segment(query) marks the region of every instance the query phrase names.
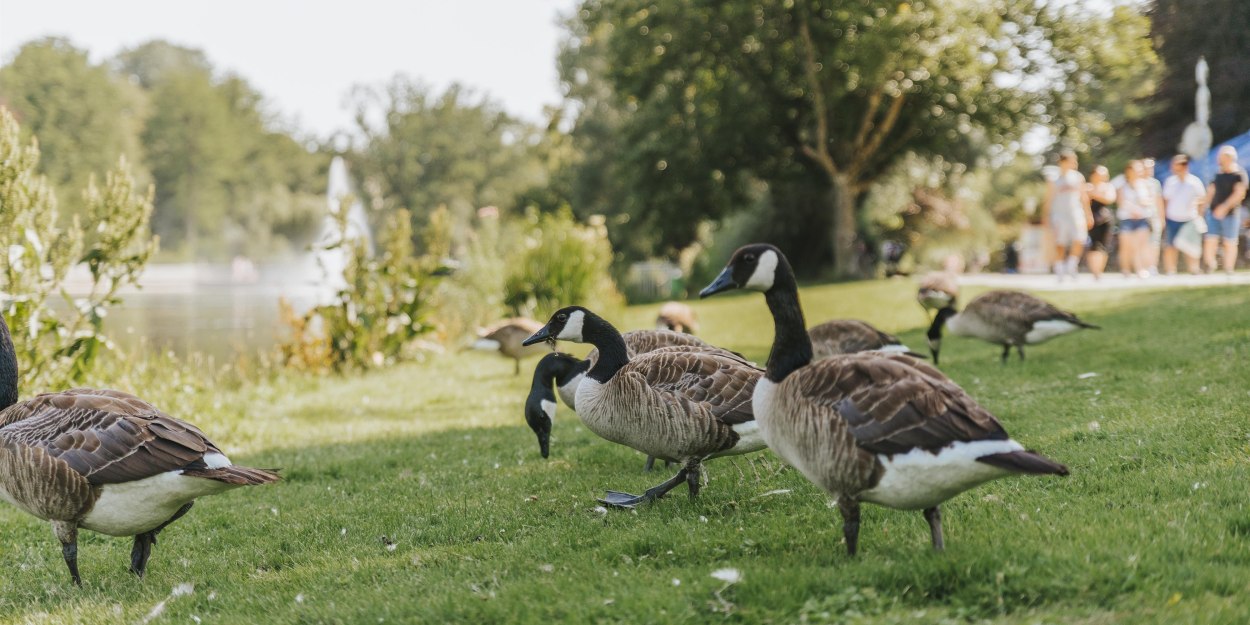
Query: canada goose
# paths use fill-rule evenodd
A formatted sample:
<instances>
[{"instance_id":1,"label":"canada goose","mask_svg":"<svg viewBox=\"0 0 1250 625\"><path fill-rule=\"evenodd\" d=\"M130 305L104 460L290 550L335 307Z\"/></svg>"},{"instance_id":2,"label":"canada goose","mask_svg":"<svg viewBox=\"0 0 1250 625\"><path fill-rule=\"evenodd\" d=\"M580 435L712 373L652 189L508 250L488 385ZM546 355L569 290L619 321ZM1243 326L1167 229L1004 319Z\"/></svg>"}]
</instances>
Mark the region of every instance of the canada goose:
<instances>
[{"instance_id":1,"label":"canada goose","mask_svg":"<svg viewBox=\"0 0 1250 625\"><path fill-rule=\"evenodd\" d=\"M916 300L927 310L937 310L954 305L959 293L958 283L954 275L947 272L935 272L927 275L920 281Z\"/></svg>"},{"instance_id":2,"label":"canada goose","mask_svg":"<svg viewBox=\"0 0 1250 625\"><path fill-rule=\"evenodd\" d=\"M692 498L698 495L701 461L712 457L752 452L763 448L750 406L750 395L762 371L735 357L688 350L664 349L630 358L622 335L608 322L583 307L573 306L558 310L543 328L526 340L525 344L559 340L594 344L600 355L578 386L575 401L577 415L591 431L608 440L637 449L650 456L682 463L682 469L671 479L648 490L640 497L610 490L602 503L619 507L630 507L659 498L685 480Z\"/></svg>"},{"instance_id":3,"label":"canada goose","mask_svg":"<svg viewBox=\"0 0 1250 625\"><path fill-rule=\"evenodd\" d=\"M564 353L556 352L543 356L535 370L530 392L525 405L525 416L528 424L538 437L542 458L548 458L550 433L556 410L555 398L557 391L564 404L576 412L576 391L587 370L594 364L598 357L598 350L594 349L583 361ZM712 346L693 336L666 330L635 330L623 334L628 357L633 358L640 354L667 349L681 350L690 349L741 359L741 355ZM645 471L652 471L655 457L649 456L645 465Z\"/></svg>"},{"instance_id":4,"label":"canada goose","mask_svg":"<svg viewBox=\"0 0 1250 625\"><path fill-rule=\"evenodd\" d=\"M142 578L158 533L189 510L196 498L238 487L271 483L280 479L273 471L236 466L195 426L165 414L140 398L118 391L81 388L46 394L18 403L18 373L16 356L7 325L0 317L0 497L37 518L50 521L75 585L82 586L77 563L77 535L79 527L113 536L134 536L130 570Z\"/></svg>"},{"instance_id":5,"label":"canada goose","mask_svg":"<svg viewBox=\"0 0 1250 625\"><path fill-rule=\"evenodd\" d=\"M807 330L813 346L814 359L820 360L834 355L870 351L907 354L917 356L896 337L881 331L866 322L850 319L834 319L813 327Z\"/></svg>"},{"instance_id":6,"label":"canada goose","mask_svg":"<svg viewBox=\"0 0 1250 625\"><path fill-rule=\"evenodd\" d=\"M474 349L486 351L496 351L505 357L515 359L514 375L520 375L520 359L550 351L550 347L538 346L527 347L521 344L523 340L541 328L542 324L532 319L517 317L502 320L478 330L478 339L471 345Z\"/></svg>"},{"instance_id":7,"label":"canada goose","mask_svg":"<svg viewBox=\"0 0 1250 625\"><path fill-rule=\"evenodd\" d=\"M775 337L764 377L754 388L753 406L763 438L778 455L836 498L843 520L848 553L856 554L861 500L903 510L922 510L930 526L933 548L943 549L939 505L956 494L990 480L1015 473L1067 475L1067 468L1025 448L1009 437L997 420L937 369L907 356L867 352L838 356L814 362L793 273L783 254L770 244L752 244L738 249L717 279L699 294L704 297L735 288L763 292L775 323Z\"/></svg>"},{"instance_id":8,"label":"canada goose","mask_svg":"<svg viewBox=\"0 0 1250 625\"><path fill-rule=\"evenodd\" d=\"M943 325L956 335L973 337L1004 346L1000 361L1006 365L1012 345L1016 347L1020 360L1024 359L1023 345L1040 343L1084 328L1100 330L1099 326L1084 322L1071 312L1064 311L1034 296L1021 292L1000 290L987 292L975 298L960 312L956 312L953 305L939 309L927 334L929 344L935 366L938 362Z\"/></svg>"},{"instance_id":9,"label":"canada goose","mask_svg":"<svg viewBox=\"0 0 1250 625\"><path fill-rule=\"evenodd\" d=\"M683 303L671 301L662 305L657 315L656 322L656 329L665 329L686 334L698 334L698 325L697 316L691 307Z\"/></svg>"}]
</instances>

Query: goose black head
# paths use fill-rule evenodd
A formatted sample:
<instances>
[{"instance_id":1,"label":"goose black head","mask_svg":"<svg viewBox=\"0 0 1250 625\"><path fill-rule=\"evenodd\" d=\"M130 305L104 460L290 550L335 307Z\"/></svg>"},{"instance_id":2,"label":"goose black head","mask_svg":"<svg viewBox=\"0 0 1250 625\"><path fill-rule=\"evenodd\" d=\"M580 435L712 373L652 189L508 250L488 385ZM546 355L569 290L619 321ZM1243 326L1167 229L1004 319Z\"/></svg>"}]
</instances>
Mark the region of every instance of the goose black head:
<instances>
[{"instance_id":1,"label":"goose black head","mask_svg":"<svg viewBox=\"0 0 1250 625\"><path fill-rule=\"evenodd\" d=\"M948 305L938 310L930 327L927 333L928 342L935 367L939 362L939 356L942 339L942 330L948 319L957 313L952 305Z\"/></svg>"},{"instance_id":2,"label":"goose black head","mask_svg":"<svg viewBox=\"0 0 1250 625\"><path fill-rule=\"evenodd\" d=\"M530 392L525 403L525 420L537 437L542 458L548 458L550 450L550 436L556 408L556 399L553 389L553 383L562 386L580 372L579 366L584 362L568 354L556 352L545 355L536 367Z\"/></svg>"},{"instance_id":3,"label":"goose black head","mask_svg":"<svg viewBox=\"0 0 1250 625\"><path fill-rule=\"evenodd\" d=\"M769 291L781 280L788 279L792 281L787 262L781 252L773 245L760 243L743 246L736 251L726 266L714 281L700 292L700 297L704 298L721 292L738 288L763 292Z\"/></svg>"},{"instance_id":4,"label":"goose black head","mask_svg":"<svg viewBox=\"0 0 1250 625\"><path fill-rule=\"evenodd\" d=\"M583 333L587 316L594 314L583 307L577 306L569 306L556 311L545 326L522 343L524 347L544 341L554 344L558 340L563 340L582 343L587 342Z\"/></svg>"}]
</instances>

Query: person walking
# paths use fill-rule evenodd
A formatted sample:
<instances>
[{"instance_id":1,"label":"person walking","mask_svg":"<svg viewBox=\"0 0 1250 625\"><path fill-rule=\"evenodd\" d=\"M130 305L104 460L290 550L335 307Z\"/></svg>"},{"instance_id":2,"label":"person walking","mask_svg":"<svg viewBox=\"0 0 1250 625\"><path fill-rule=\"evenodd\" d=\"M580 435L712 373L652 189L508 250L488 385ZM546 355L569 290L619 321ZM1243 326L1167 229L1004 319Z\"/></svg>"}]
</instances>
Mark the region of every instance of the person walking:
<instances>
[{"instance_id":1,"label":"person walking","mask_svg":"<svg viewBox=\"0 0 1250 625\"><path fill-rule=\"evenodd\" d=\"M1077 169L1078 162L1075 153L1065 150L1058 156L1059 173L1055 179L1048 181L1043 205L1044 209L1043 219L1048 223L1055 238L1056 256L1054 271L1061 282L1067 274L1075 277L1084 249L1089 230L1094 224L1084 178Z\"/></svg>"},{"instance_id":2,"label":"person walking","mask_svg":"<svg viewBox=\"0 0 1250 625\"><path fill-rule=\"evenodd\" d=\"M1164 208L1162 190L1162 183L1155 177L1156 161L1152 158L1147 157L1142 159L1143 174L1157 201L1158 210L1154 211L1154 215L1150 222L1149 242L1142 250L1144 258L1143 265L1151 275L1157 275L1160 261L1164 224Z\"/></svg>"},{"instance_id":3,"label":"person walking","mask_svg":"<svg viewBox=\"0 0 1250 625\"><path fill-rule=\"evenodd\" d=\"M1111 206L1115 203L1117 196L1116 188L1110 183L1109 169L1102 165L1098 165L1092 170L1086 190L1089 200L1094 225L1089 231L1090 247L1086 257L1087 266L1096 280L1100 278L1106 266L1113 235L1112 229L1114 220Z\"/></svg>"},{"instance_id":4,"label":"person walking","mask_svg":"<svg viewBox=\"0 0 1250 625\"><path fill-rule=\"evenodd\" d=\"M1163 187L1163 197L1165 205L1165 217L1163 263L1164 273L1171 275L1176 273L1179 252L1176 243L1177 236L1183 227L1200 218L1202 207L1205 203L1206 192L1200 179L1189 171L1189 156L1181 154L1173 157L1171 164L1172 176L1168 178ZM1185 252L1187 269L1192 273L1197 273L1197 255Z\"/></svg>"},{"instance_id":5,"label":"person walking","mask_svg":"<svg viewBox=\"0 0 1250 625\"><path fill-rule=\"evenodd\" d=\"M1220 148L1217 154L1218 173L1208 187L1205 202L1209 209L1205 214L1207 229L1203 242L1203 264L1207 272L1215 272L1217 246L1222 239L1223 245L1223 268L1226 273L1232 273L1235 267L1240 227L1238 208L1245 198L1250 181L1245 170L1239 165L1237 152L1234 146L1226 145Z\"/></svg>"},{"instance_id":6,"label":"person walking","mask_svg":"<svg viewBox=\"0 0 1250 625\"><path fill-rule=\"evenodd\" d=\"M1153 192L1153 188L1145 178L1145 171L1142 161L1134 160L1128 163L1125 168L1123 181L1118 189L1116 215L1119 225L1118 263L1121 271L1125 276L1148 276L1145 251L1148 250L1151 221L1158 210L1159 199Z\"/></svg>"}]
</instances>

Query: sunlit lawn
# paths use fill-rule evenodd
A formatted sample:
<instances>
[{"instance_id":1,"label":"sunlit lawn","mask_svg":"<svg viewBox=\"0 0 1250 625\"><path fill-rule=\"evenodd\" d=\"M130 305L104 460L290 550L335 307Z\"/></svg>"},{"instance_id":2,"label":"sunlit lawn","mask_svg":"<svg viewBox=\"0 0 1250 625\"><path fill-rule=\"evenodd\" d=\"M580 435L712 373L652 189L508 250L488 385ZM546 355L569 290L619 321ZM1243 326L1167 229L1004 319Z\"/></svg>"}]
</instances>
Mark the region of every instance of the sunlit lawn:
<instances>
[{"instance_id":1,"label":"sunlit lawn","mask_svg":"<svg viewBox=\"0 0 1250 625\"><path fill-rule=\"evenodd\" d=\"M945 506L946 552L933 553L922 515L866 506L858 559L845 556L838 516L819 491L768 453L707 464L709 481L698 502L679 495L635 512L595 511L604 488L637 491L667 476L642 474L642 455L595 438L561 407L549 460L543 461L520 413L529 378L511 376L511 362L481 354L449 355L352 379L287 380L222 395L209 413L177 415L196 421L240 462L284 468L285 483L202 500L190 514L162 534L145 581L127 574L130 541L86 533L79 548L86 588L71 586L49 527L6 506L0 509L0 621L99 623L141 621L179 584L194 584L193 593L169 599L155 623L594 622L891 623L900 622L1105 623L1250 622L1250 409L1250 314L1244 288L1047 295L1106 328L1032 348L1027 362L998 366L999 348L967 339L946 340L942 368L1001 418L1014 437L1071 466L1068 479L1021 478L998 481L958 497ZM897 281L816 287L802 293L810 323L837 316L869 319L923 351L925 316L911 299L913 284ZM753 295L698 303L706 338L763 362L773 334L762 298ZM628 309L623 328L648 327L654 307ZM741 571L742 580L729 588L710 574L727 566Z\"/></svg>"}]
</instances>

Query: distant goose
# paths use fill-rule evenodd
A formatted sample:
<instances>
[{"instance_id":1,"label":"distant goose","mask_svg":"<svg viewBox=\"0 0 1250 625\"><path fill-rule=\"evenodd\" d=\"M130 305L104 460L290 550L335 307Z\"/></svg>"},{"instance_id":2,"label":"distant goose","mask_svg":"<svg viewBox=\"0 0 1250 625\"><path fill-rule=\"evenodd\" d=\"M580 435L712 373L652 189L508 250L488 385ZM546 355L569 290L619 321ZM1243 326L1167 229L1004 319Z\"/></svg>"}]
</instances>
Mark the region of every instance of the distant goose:
<instances>
[{"instance_id":1,"label":"distant goose","mask_svg":"<svg viewBox=\"0 0 1250 625\"><path fill-rule=\"evenodd\" d=\"M926 275L920 282L917 295L918 302L927 310L937 310L954 305L959 293L959 288L956 278L953 274L945 272L936 272Z\"/></svg>"},{"instance_id":2,"label":"distant goose","mask_svg":"<svg viewBox=\"0 0 1250 625\"><path fill-rule=\"evenodd\" d=\"M697 334L699 326L697 316L691 306L678 302L671 301L662 305L657 315L656 324L656 329L665 329L686 334Z\"/></svg>"},{"instance_id":3,"label":"distant goose","mask_svg":"<svg viewBox=\"0 0 1250 625\"><path fill-rule=\"evenodd\" d=\"M973 337L1003 346L1001 361L1006 364L1012 345L1017 348L1020 359L1024 359L1023 345L1036 344L1085 328L1096 329L1100 327L1080 320L1075 314L1060 309L1034 296L1021 292L1000 290L987 292L972 300L962 312L956 312L953 306L946 306L938 311L927 334L935 366L938 362L943 326L956 335Z\"/></svg>"},{"instance_id":4,"label":"distant goose","mask_svg":"<svg viewBox=\"0 0 1250 625\"><path fill-rule=\"evenodd\" d=\"M871 351L916 355L896 337L881 331L866 322L852 319L834 319L810 328L808 332L813 348L814 358L818 360L835 355Z\"/></svg>"},{"instance_id":5,"label":"distant goose","mask_svg":"<svg viewBox=\"0 0 1250 625\"><path fill-rule=\"evenodd\" d=\"M763 448L750 406L750 395L761 372L738 357L688 350L664 349L630 358L624 338L610 323L583 307L571 306L556 312L546 326L524 342L528 344L558 340L595 344L600 356L578 385L575 400L576 412L589 430L610 441L629 446L651 456L681 463L683 467L673 478L646 491L641 497L611 490L600 502L619 507L630 507L657 499L685 481L692 497L697 496L702 461L714 457L758 451Z\"/></svg>"},{"instance_id":6,"label":"distant goose","mask_svg":"<svg viewBox=\"0 0 1250 625\"><path fill-rule=\"evenodd\" d=\"M471 345L475 349L485 351L496 351L502 355L515 360L514 375L520 375L520 359L550 351L549 347L540 345L524 347L521 342L542 327L541 323L528 318L518 317L502 320L478 330L478 339Z\"/></svg>"},{"instance_id":7,"label":"distant goose","mask_svg":"<svg viewBox=\"0 0 1250 625\"><path fill-rule=\"evenodd\" d=\"M583 361L564 353L556 352L543 356L535 370L530 392L525 405L525 416L528 424L538 437L542 458L548 458L550 434L555 415L556 406L555 399L557 391L564 404L576 412L576 391L587 370L596 362L599 352L595 348ZM633 358L641 354L667 349L704 351L741 359L740 355L711 345L693 336L665 330L635 330L623 334L628 357ZM645 466L645 471L651 471L654 464L654 457L649 456Z\"/></svg>"},{"instance_id":8,"label":"distant goose","mask_svg":"<svg viewBox=\"0 0 1250 625\"><path fill-rule=\"evenodd\" d=\"M856 554L862 501L904 510L922 510L930 526L933 548L941 550L943 542L939 504L959 493L990 480L1016 473L1067 475L1067 467L1026 449L1010 438L996 419L937 369L907 356L864 352L812 362L812 346L806 331L793 272L781 252L769 244L754 244L739 249L716 280L699 294L704 297L735 288L763 292L775 322L775 337L764 378L756 384L752 403L762 436L777 454L834 497L843 518L848 554Z\"/></svg>"},{"instance_id":9,"label":"distant goose","mask_svg":"<svg viewBox=\"0 0 1250 625\"><path fill-rule=\"evenodd\" d=\"M280 479L273 471L236 466L195 426L167 415L133 395L111 390L77 389L41 395L18 404L18 374L16 357L7 325L0 318L0 497L26 512L51 523L74 583L82 586L77 563L77 535L79 527L113 536L134 536L130 570L142 578L158 533L193 507L194 499L238 487L271 483Z\"/></svg>"}]
</instances>

